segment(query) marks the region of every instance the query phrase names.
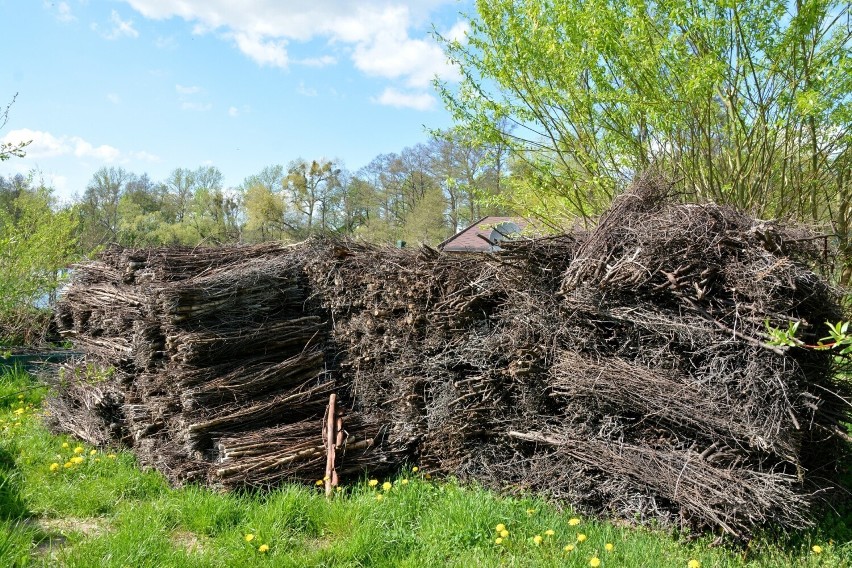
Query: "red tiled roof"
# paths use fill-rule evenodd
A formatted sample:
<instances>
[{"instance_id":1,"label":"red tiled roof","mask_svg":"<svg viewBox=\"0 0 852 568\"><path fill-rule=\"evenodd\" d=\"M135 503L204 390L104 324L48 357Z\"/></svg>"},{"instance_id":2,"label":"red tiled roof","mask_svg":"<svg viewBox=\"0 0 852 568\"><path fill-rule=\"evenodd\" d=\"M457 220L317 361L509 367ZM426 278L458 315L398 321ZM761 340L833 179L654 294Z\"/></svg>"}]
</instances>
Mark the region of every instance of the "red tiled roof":
<instances>
[{"instance_id":1,"label":"red tiled roof","mask_svg":"<svg viewBox=\"0 0 852 568\"><path fill-rule=\"evenodd\" d=\"M486 216L456 234L438 245L438 249L447 252L489 252L494 249L487 240L496 226L503 222L514 223L521 231L527 226L528 222L520 217Z\"/></svg>"}]
</instances>

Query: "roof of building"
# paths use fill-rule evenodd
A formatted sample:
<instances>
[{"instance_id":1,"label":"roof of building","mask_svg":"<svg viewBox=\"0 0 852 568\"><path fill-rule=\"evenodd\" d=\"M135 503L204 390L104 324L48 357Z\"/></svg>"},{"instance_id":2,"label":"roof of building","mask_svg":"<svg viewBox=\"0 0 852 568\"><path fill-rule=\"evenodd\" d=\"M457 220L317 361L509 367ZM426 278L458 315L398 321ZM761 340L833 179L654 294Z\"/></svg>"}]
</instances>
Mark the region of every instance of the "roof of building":
<instances>
[{"instance_id":1,"label":"roof of building","mask_svg":"<svg viewBox=\"0 0 852 568\"><path fill-rule=\"evenodd\" d=\"M492 252L499 249L491 243L507 238L512 233L521 231L528 225L528 221L519 217L497 216L485 216L438 245L439 250L447 252Z\"/></svg>"}]
</instances>

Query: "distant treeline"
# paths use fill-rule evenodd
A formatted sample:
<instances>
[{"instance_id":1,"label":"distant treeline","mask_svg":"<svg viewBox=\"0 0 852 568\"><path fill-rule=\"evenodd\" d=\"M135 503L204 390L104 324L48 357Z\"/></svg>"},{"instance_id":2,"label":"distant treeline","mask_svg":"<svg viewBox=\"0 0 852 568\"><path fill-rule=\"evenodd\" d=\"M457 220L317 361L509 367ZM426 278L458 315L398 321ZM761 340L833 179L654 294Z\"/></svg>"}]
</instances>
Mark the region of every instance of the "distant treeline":
<instances>
[{"instance_id":1,"label":"distant treeline","mask_svg":"<svg viewBox=\"0 0 852 568\"><path fill-rule=\"evenodd\" d=\"M8 215L33 195L41 195L55 214L61 212L70 224L76 251L83 256L110 242L128 246L185 245L228 243L251 243L269 240L297 241L317 232L358 236L374 242L392 242L402 240L435 244L486 214L503 212L494 201L504 188L507 172L505 152L499 147L476 144L450 130L433 135L428 141L393 153L379 155L359 171L350 172L340 160L296 158L285 165L273 164L246 178L236 188L223 185L223 173L215 166L175 169L163 180L152 180L147 173L132 172L120 167L104 167L95 172L87 185L72 203L59 208L36 173L0 179L0 206Z\"/></svg>"}]
</instances>

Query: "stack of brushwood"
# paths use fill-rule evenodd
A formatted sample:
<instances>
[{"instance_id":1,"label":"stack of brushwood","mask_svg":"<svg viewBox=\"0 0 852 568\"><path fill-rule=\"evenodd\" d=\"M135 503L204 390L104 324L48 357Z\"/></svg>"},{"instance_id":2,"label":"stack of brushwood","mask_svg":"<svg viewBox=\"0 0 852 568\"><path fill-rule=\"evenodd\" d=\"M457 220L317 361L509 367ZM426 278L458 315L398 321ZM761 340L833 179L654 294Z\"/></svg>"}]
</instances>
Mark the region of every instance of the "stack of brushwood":
<instances>
[{"instance_id":1,"label":"stack of brushwood","mask_svg":"<svg viewBox=\"0 0 852 568\"><path fill-rule=\"evenodd\" d=\"M789 528L808 526L820 497L831 494L848 441L841 424L850 420L850 388L836 379L839 361L828 351L768 344L767 325L783 328L798 321L801 340L812 345L825 334L824 321L840 321L839 293L813 270L825 253L808 232L751 218L725 206L677 204L663 181L648 176L618 198L592 231L504 242L496 255L442 254L430 248L394 249L324 238L286 247L271 245L217 249L107 250L98 261L78 267L73 285L56 310L59 328L88 354L86 361L67 368L51 410L57 427L100 445L122 441L177 482L193 479L226 486L267 485L293 478L307 480L388 471L408 463L508 490L537 490L592 513L722 530L743 538L770 522Z\"/></svg>"},{"instance_id":2,"label":"stack of brushwood","mask_svg":"<svg viewBox=\"0 0 852 568\"><path fill-rule=\"evenodd\" d=\"M300 267L306 250L271 245L217 249L168 248L149 250L109 249L96 261L77 268L73 285L56 308L60 331L88 354L86 359L63 367L57 397L50 402L51 417L57 426L97 445L120 441L134 448L142 463L158 468L175 481L214 479L224 484L264 483L304 473L313 480L311 465L319 453L325 454L322 430L316 426L336 385L325 369L326 322L306 307L307 287ZM382 429L367 417L352 415L347 422L352 425L347 464L360 473L364 456L381 448Z\"/></svg>"}]
</instances>

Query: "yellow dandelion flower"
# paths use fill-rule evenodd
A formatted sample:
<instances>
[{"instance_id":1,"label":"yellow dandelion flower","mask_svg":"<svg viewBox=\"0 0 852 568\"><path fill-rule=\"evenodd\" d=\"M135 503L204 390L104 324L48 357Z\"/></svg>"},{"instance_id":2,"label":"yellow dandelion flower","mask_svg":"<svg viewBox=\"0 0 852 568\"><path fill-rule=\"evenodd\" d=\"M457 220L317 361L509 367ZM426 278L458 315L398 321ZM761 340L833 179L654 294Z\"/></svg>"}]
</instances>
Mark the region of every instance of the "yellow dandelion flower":
<instances>
[{"instance_id":1,"label":"yellow dandelion flower","mask_svg":"<svg viewBox=\"0 0 852 568\"><path fill-rule=\"evenodd\" d=\"M527 509L526 512L527 515L530 516L536 513L536 510L534 509Z\"/></svg>"},{"instance_id":2,"label":"yellow dandelion flower","mask_svg":"<svg viewBox=\"0 0 852 568\"><path fill-rule=\"evenodd\" d=\"M503 538L507 538L509 535L510 534L508 530L504 529L505 530L500 531L499 535Z\"/></svg>"},{"instance_id":3,"label":"yellow dandelion flower","mask_svg":"<svg viewBox=\"0 0 852 568\"><path fill-rule=\"evenodd\" d=\"M399 482L404 485L409 483L409 480L406 478L403 479Z\"/></svg>"},{"instance_id":4,"label":"yellow dandelion flower","mask_svg":"<svg viewBox=\"0 0 852 568\"><path fill-rule=\"evenodd\" d=\"M501 545L503 542L503 538L499 537L497 537L494 542L496 543L494 544Z\"/></svg>"},{"instance_id":5,"label":"yellow dandelion flower","mask_svg":"<svg viewBox=\"0 0 852 568\"><path fill-rule=\"evenodd\" d=\"M544 534L547 536L554 536L555 532L555 531L551 529L547 529Z\"/></svg>"},{"instance_id":6,"label":"yellow dandelion flower","mask_svg":"<svg viewBox=\"0 0 852 568\"><path fill-rule=\"evenodd\" d=\"M24 395L23 394L19 394L17 398L20 400L24 399Z\"/></svg>"},{"instance_id":7,"label":"yellow dandelion flower","mask_svg":"<svg viewBox=\"0 0 852 568\"><path fill-rule=\"evenodd\" d=\"M68 442L64 442L63 444L62 442L62 448L66 449L69 448L69 444Z\"/></svg>"},{"instance_id":8,"label":"yellow dandelion flower","mask_svg":"<svg viewBox=\"0 0 852 568\"><path fill-rule=\"evenodd\" d=\"M101 459L99 458L95 458L95 460L93 460L97 463L100 463Z\"/></svg>"},{"instance_id":9,"label":"yellow dandelion flower","mask_svg":"<svg viewBox=\"0 0 852 568\"><path fill-rule=\"evenodd\" d=\"M823 548L822 547L818 545L814 545L812 548L812 551L816 554L820 554L823 552Z\"/></svg>"},{"instance_id":10,"label":"yellow dandelion flower","mask_svg":"<svg viewBox=\"0 0 852 568\"><path fill-rule=\"evenodd\" d=\"M115 454L109 454L108 453L107 458L112 459L116 459L117 455Z\"/></svg>"},{"instance_id":11,"label":"yellow dandelion flower","mask_svg":"<svg viewBox=\"0 0 852 568\"><path fill-rule=\"evenodd\" d=\"M424 477L426 478L424 479L430 480L432 478L431 474L427 473L426 473Z\"/></svg>"},{"instance_id":12,"label":"yellow dandelion flower","mask_svg":"<svg viewBox=\"0 0 852 568\"><path fill-rule=\"evenodd\" d=\"M585 534L579 533L577 535L577 541L581 543L585 541L587 538L587 536Z\"/></svg>"},{"instance_id":13,"label":"yellow dandelion flower","mask_svg":"<svg viewBox=\"0 0 852 568\"><path fill-rule=\"evenodd\" d=\"M74 464L70 461L68 461L63 464L64 469L65 468L69 468L73 467Z\"/></svg>"},{"instance_id":14,"label":"yellow dandelion flower","mask_svg":"<svg viewBox=\"0 0 852 568\"><path fill-rule=\"evenodd\" d=\"M324 481L329 481L330 479L330 477L328 476L323 476L325 477L321 480Z\"/></svg>"},{"instance_id":15,"label":"yellow dandelion flower","mask_svg":"<svg viewBox=\"0 0 852 568\"><path fill-rule=\"evenodd\" d=\"M569 544L564 547L564 551L566 552L570 552L574 550L575 546L573 544Z\"/></svg>"},{"instance_id":16,"label":"yellow dandelion flower","mask_svg":"<svg viewBox=\"0 0 852 568\"><path fill-rule=\"evenodd\" d=\"M244 536L244 540L247 542L251 542L255 537L255 535L251 533L249 533Z\"/></svg>"},{"instance_id":17,"label":"yellow dandelion flower","mask_svg":"<svg viewBox=\"0 0 852 568\"><path fill-rule=\"evenodd\" d=\"M371 479L370 481L369 479L368 485L371 487L376 487L378 484L378 480L376 479Z\"/></svg>"},{"instance_id":18,"label":"yellow dandelion flower","mask_svg":"<svg viewBox=\"0 0 852 568\"><path fill-rule=\"evenodd\" d=\"M506 530L506 528L505 524L501 523L500 523L496 525L495 530L498 533L503 532L501 531Z\"/></svg>"},{"instance_id":19,"label":"yellow dandelion flower","mask_svg":"<svg viewBox=\"0 0 852 568\"><path fill-rule=\"evenodd\" d=\"M320 486L324 484L324 480L320 479L318 479L315 483L315 485Z\"/></svg>"},{"instance_id":20,"label":"yellow dandelion flower","mask_svg":"<svg viewBox=\"0 0 852 568\"><path fill-rule=\"evenodd\" d=\"M580 524L581 520L578 518L572 518L568 521L568 525L571 526L576 526Z\"/></svg>"},{"instance_id":21,"label":"yellow dandelion flower","mask_svg":"<svg viewBox=\"0 0 852 568\"><path fill-rule=\"evenodd\" d=\"M59 465L59 464L55 462L51 464L49 468L51 472L54 472L58 470L60 466Z\"/></svg>"},{"instance_id":22,"label":"yellow dandelion flower","mask_svg":"<svg viewBox=\"0 0 852 568\"><path fill-rule=\"evenodd\" d=\"M89 455L91 455L93 456L97 454L97 450L93 449L91 451L90 449Z\"/></svg>"},{"instance_id":23,"label":"yellow dandelion flower","mask_svg":"<svg viewBox=\"0 0 852 568\"><path fill-rule=\"evenodd\" d=\"M540 545L543 539L541 535L535 535L533 538L533 540L534 544L539 545Z\"/></svg>"},{"instance_id":24,"label":"yellow dandelion flower","mask_svg":"<svg viewBox=\"0 0 852 568\"><path fill-rule=\"evenodd\" d=\"M606 543L605 546L605 550L608 552L612 552L614 548L614 545L611 543Z\"/></svg>"},{"instance_id":25,"label":"yellow dandelion flower","mask_svg":"<svg viewBox=\"0 0 852 568\"><path fill-rule=\"evenodd\" d=\"M592 568L596 568L600 566L601 565L601 561L598 557L594 557L590 559L589 564Z\"/></svg>"},{"instance_id":26,"label":"yellow dandelion flower","mask_svg":"<svg viewBox=\"0 0 852 568\"><path fill-rule=\"evenodd\" d=\"M695 559L690 559L687 565L688 568L701 568L701 564L699 560Z\"/></svg>"},{"instance_id":27,"label":"yellow dandelion flower","mask_svg":"<svg viewBox=\"0 0 852 568\"><path fill-rule=\"evenodd\" d=\"M80 454L84 452L84 448L80 446L76 446L73 450L75 454Z\"/></svg>"},{"instance_id":28,"label":"yellow dandelion flower","mask_svg":"<svg viewBox=\"0 0 852 568\"><path fill-rule=\"evenodd\" d=\"M15 416L16 415L20 415L24 414L25 410L23 408L19 408L14 411Z\"/></svg>"},{"instance_id":29,"label":"yellow dandelion flower","mask_svg":"<svg viewBox=\"0 0 852 568\"><path fill-rule=\"evenodd\" d=\"M392 486L393 485L389 482L387 481L382 484L382 488L384 491L388 491L391 490Z\"/></svg>"},{"instance_id":30,"label":"yellow dandelion flower","mask_svg":"<svg viewBox=\"0 0 852 568\"><path fill-rule=\"evenodd\" d=\"M269 551L269 547L267 544L263 544L259 546L258 551L258 552L263 553L265 553Z\"/></svg>"},{"instance_id":31,"label":"yellow dandelion flower","mask_svg":"<svg viewBox=\"0 0 852 568\"><path fill-rule=\"evenodd\" d=\"M84 462L84 458L80 456L76 456L72 458L71 457L71 461L76 464L80 464Z\"/></svg>"},{"instance_id":32,"label":"yellow dandelion flower","mask_svg":"<svg viewBox=\"0 0 852 568\"><path fill-rule=\"evenodd\" d=\"M380 493L376 495L376 499L377 501L381 501L384 497L383 494Z\"/></svg>"},{"instance_id":33,"label":"yellow dandelion flower","mask_svg":"<svg viewBox=\"0 0 852 568\"><path fill-rule=\"evenodd\" d=\"M419 467L418 466L414 466L412 469L412 473L415 473L419 471Z\"/></svg>"}]
</instances>

